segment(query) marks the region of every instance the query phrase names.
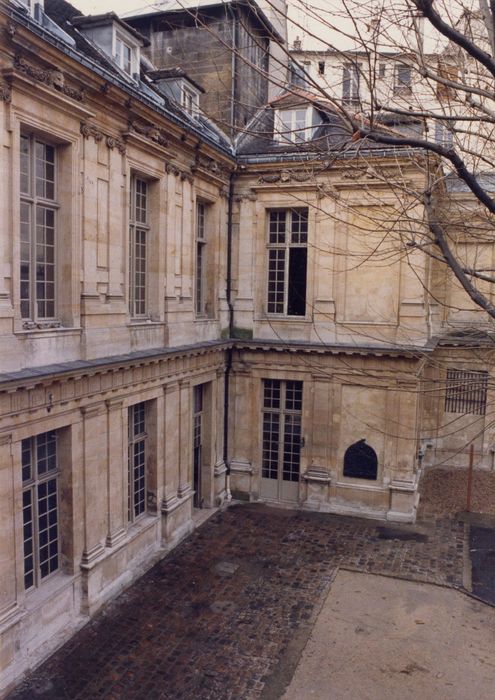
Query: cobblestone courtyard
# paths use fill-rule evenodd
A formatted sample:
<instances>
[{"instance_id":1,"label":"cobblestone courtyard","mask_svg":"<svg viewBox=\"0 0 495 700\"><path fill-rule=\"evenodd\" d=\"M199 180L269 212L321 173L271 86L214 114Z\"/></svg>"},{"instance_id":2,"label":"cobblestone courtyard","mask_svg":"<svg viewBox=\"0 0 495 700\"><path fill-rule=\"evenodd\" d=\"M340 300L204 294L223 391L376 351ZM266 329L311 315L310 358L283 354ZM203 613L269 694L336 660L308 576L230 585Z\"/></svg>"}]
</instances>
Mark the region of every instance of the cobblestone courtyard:
<instances>
[{"instance_id":1,"label":"cobblestone courtyard","mask_svg":"<svg viewBox=\"0 0 495 700\"><path fill-rule=\"evenodd\" d=\"M213 700L275 697L270 690L280 671L280 660L284 658L285 674L292 654L296 661L338 567L452 586L462 586L463 566L464 525L449 518L410 526L324 514L297 512L251 504L233 506L215 515L84 628L20 686L10 697L20 699L44 698L52 700L110 698Z\"/></svg>"}]
</instances>

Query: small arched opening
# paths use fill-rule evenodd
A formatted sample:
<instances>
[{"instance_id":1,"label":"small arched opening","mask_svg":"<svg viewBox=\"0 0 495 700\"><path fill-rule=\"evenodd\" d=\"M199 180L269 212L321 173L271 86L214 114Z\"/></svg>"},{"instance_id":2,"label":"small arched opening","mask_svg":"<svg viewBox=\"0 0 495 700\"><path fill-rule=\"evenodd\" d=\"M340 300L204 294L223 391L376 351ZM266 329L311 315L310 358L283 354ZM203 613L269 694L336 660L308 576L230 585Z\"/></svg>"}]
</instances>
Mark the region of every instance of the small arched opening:
<instances>
[{"instance_id":1,"label":"small arched opening","mask_svg":"<svg viewBox=\"0 0 495 700\"><path fill-rule=\"evenodd\" d=\"M375 450L366 443L365 439L361 439L347 448L344 457L344 469L343 473L345 477L359 478L373 480L377 480L378 462Z\"/></svg>"}]
</instances>

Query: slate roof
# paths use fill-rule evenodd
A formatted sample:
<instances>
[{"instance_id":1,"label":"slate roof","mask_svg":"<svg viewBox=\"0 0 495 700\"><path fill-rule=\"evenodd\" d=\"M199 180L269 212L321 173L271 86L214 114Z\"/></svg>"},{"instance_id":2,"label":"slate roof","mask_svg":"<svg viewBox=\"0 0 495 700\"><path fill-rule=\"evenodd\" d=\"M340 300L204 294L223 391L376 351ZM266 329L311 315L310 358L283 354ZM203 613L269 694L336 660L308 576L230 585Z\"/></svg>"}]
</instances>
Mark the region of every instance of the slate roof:
<instances>
[{"instance_id":1,"label":"slate roof","mask_svg":"<svg viewBox=\"0 0 495 700\"><path fill-rule=\"evenodd\" d=\"M85 24L85 20L92 22L91 18L83 18L80 11L65 0L45 0L45 14L75 41L76 50L93 61L104 69L119 78L120 83L127 83L131 89L136 90L149 100L155 103L156 107L163 108L170 114L176 117L190 127L220 146L225 150L232 151L232 146L230 140L214 123L201 113L193 117L189 114L178 104L169 99L148 77L149 69L141 70L138 81L134 80L118 67L111 57L81 32L77 25ZM107 18L128 26L113 13L108 13ZM134 29L129 26L130 33L135 33Z\"/></svg>"},{"instance_id":2,"label":"slate roof","mask_svg":"<svg viewBox=\"0 0 495 700\"><path fill-rule=\"evenodd\" d=\"M363 150L363 148L374 150L384 148L381 144L364 139L353 141L351 128L339 113L338 108L332 103L316 94L295 88L288 92L278 96L259 111L236 140L236 153L241 156L260 154L269 154L282 156L306 152L320 153ZM307 103L312 104L318 111L323 122L315 127L312 138L305 142L297 144L274 139L274 126L275 110L281 107L288 108ZM388 113L383 113L376 118L376 122L387 130L393 129L395 133L400 132L414 133L419 136L421 125L417 120Z\"/></svg>"}]
</instances>

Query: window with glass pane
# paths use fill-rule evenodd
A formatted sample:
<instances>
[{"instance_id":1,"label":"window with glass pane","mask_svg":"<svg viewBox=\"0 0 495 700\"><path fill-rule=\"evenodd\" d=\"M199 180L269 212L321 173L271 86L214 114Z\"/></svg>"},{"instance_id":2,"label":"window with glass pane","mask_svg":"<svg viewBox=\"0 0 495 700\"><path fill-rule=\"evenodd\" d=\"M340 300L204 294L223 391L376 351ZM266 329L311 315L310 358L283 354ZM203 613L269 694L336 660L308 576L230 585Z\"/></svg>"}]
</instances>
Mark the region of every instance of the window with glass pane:
<instances>
[{"instance_id":1,"label":"window with glass pane","mask_svg":"<svg viewBox=\"0 0 495 700\"><path fill-rule=\"evenodd\" d=\"M360 98L360 80L359 65L348 65L343 67L343 94L342 92L343 103L347 105L354 105L358 103Z\"/></svg>"},{"instance_id":2,"label":"window with glass pane","mask_svg":"<svg viewBox=\"0 0 495 700\"><path fill-rule=\"evenodd\" d=\"M33 136L22 135L20 141L20 266L19 273L21 317L32 321L54 319L56 311L56 217L58 206L56 198L56 150L54 146L39 140Z\"/></svg>"},{"instance_id":3,"label":"window with glass pane","mask_svg":"<svg viewBox=\"0 0 495 700\"><path fill-rule=\"evenodd\" d=\"M281 110L276 113L275 122L275 137L282 141L287 141L293 143L301 143L310 139L312 135L311 121L312 109L307 107L303 107L287 110Z\"/></svg>"},{"instance_id":4,"label":"window with glass pane","mask_svg":"<svg viewBox=\"0 0 495 700\"><path fill-rule=\"evenodd\" d=\"M299 381L270 380L263 381L263 391L262 456L262 477L269 479L281 479L285 481L299 481L301 446L301 428L303 383Z\"/></svg>"},{"instance_id":5,"label":"window with glass pane","mask_svg":"<svg viewBox=\"0 0 495 700\"><path fill-rule=\"evenodd\" d=\"M408 65L400 64L396 64L395 69L395 74L394 93L398 95L411 95L411 67Z\"/></svg>"},{"instance_id":6,"label":"window with glass pane","mask_svg":"<svg viewBox=\"0 0 495 700\"><path fill-rule=\"evenodd\" d=\"M129 431L128 454L129 469L128 480L128 517L129 523L133 521L145 512L146 508L146 444L147 440L146 423L146 404L143 401L128 408L128 421Z\"/></svg>"},{"instance_id":7,"label":"window with glass pane","mask_svg":"<svg viewBox=\"0 0 495 700\"><path fill-rule=\"evenodd\" d=\"M24 585L26 590L38 585L41 581L59 568L58 498L57 431L50 431L21 441L22 462L22 488Z\"/></svg>"},{"instance_id":8,"label":"window with glass pane","mask_svg":"<svg viewBox=\"0 0 495 700\"><path fill-rule=\"evenodd\" d=\"M308 223L308 208L273 210L268 212L268 282L267 309L268 313L298 316L304 316L306 312L307 258Z\"/></svg>"},{"instance_id":9,"label":"window with glass pane","mask_svg":"<svg viewBox=\"0 0 495 700\"><path fill-rule=\"evenodd\" d=\"M134 176L131 181L129 249L129 296L130 312L132 317L144 317L147 313L147 254L149 231L149 189L148 182Z\"/></svg>"},{"instance_id":10,"label":"window with glass pane","mask_svg":"<svg viewBox=\"0 0 495 700\"><path fill-rule=\"evenodd\" d=\"M206 255L206 233L205 229L206 223L206 205L198 201L196 209L196 254L195 277L195 310L197 315L204 315L206 311L205 297Z\"/></svg>"},{"instance_id":11,"label":"window with glass pane","mask_svg":"<svg viewBox=\"0 0 495 700\"><path fill-rule=\"evenodd\" d=\"M130 75L132 75L132 48L128 45L121 39L117 37L116 42L116 59L118 64L124 71Z\"/></svg>"}]
</instances>

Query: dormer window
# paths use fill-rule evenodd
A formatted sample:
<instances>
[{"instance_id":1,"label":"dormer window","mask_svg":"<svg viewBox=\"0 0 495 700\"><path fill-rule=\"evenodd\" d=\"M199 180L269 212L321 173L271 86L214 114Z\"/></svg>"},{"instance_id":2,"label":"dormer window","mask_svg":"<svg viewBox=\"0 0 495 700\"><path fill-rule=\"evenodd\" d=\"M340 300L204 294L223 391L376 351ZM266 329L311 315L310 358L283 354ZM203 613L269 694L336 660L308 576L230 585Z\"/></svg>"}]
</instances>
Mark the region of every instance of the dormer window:
<instances>
[{"instance_id":1,"label":"dormer window","mask_svg":"<svg viewBox=\"0 0 495 700\"><path fill-rule=\"evenodd\" d=\"M130 75L134 74L133 73L133 50L117 33L116 42L116 54L115 58L120 68Z\"/></svg>"},{"instance_id":2,"label":"dormer window","mask_svg":"<svg viewBox=\"0 0 495 700\"><path fill-rule=\"evenodd\" d=\"M124 22L115 14L115 13L111 12L106 14L83 17L74 17L71 22L91 41L102 51L112 59L117 67L126 75L134 79L139 72L141 47L148 45L148 40Z\"/></svg>"},{"instance_id":3,"label":"dormer window","mask_svg":"<svg viewBox=\"0 0 495 700\"><path fill-rule=\"evenodd\" d=\"M43 0L17 0L17 3L26 9L28 13L31 17L35 18L35 5L39 5L42 10L43 8Z\"/></svg>"},{"instance_id":4,"label":"dormer window","mask_svg":"<svg viewBox=\"0 0 495 700\"><path fill-rule=\"evenodd\" d=\"M313 134L313 108L310 106L301 106L288 109L280 109L275 111L275 139L280 142L302 143L311 139Z\"/></svg>"},{"instance_id":5,"label":"dormer window","mask_svg":"<svg viewBox=\"0 0 495 700\"><path fill-rule=\"evenodd\" d=\"M199 93L183 82L181 88L181 102L182 106L189 115L193 116L197 116L199 109Z\"/></svg>"},{"instance_id":6,"label":"dormer window","mask_svg":"<svg viewBox=\"0 0 495 700\"><path fill-rule=\"evenodd\" d=\"M149 71L147 74L161 93L182 107L185 112L192 117L198 117L200 110L200 95L205 92L201 85L188 76L184 70L179 67L168 69L162 69L154 71Z\"/></svg>"}]
</instances>

